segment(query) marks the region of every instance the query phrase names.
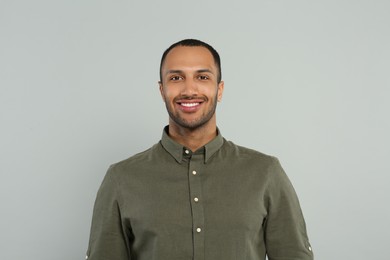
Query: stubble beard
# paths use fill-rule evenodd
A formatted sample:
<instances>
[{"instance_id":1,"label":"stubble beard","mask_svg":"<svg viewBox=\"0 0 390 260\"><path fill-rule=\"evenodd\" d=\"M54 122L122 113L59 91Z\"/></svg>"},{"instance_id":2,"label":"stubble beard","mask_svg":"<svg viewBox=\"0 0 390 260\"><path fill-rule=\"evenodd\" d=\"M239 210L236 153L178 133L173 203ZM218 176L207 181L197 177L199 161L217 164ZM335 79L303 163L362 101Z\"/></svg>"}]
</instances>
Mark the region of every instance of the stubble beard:
<instances>
[{"instance_id":1,"label":"stubble beard","mask_svg":"<svg viewBox=\"0 0 390 260\"><path fill-rule=\"evenodd\" d=\"M170 118L178 125L182 127L190 130L194 130L199 128L203 126L210 121L213 116L215 113L217 105L217 100L218 92L215 97L211 100L210 108L209 109L206 113L201 115L200 117L190 121L180 116L179 112L174 112L167 99L165 102L166 106L166 108Z\"/></svg>"}]
</instances>

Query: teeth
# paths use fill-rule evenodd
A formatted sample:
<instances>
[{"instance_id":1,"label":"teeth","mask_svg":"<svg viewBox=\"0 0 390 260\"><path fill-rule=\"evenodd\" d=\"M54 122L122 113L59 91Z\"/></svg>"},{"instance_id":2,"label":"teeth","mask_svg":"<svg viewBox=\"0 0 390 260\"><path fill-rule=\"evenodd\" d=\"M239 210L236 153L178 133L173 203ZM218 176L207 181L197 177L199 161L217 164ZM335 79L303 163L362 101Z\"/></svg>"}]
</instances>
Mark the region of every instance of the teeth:
<instances>
[{"instance_id":1,"label":"teeth","mask_svg":"<svg viewBox=\"0 0 390 260\"><path fill-rule=\"evenodd\" d=\"M182 106L189 107L193 107L199 105L199 103L181 103Z\"/></svg>"}]
</instances>

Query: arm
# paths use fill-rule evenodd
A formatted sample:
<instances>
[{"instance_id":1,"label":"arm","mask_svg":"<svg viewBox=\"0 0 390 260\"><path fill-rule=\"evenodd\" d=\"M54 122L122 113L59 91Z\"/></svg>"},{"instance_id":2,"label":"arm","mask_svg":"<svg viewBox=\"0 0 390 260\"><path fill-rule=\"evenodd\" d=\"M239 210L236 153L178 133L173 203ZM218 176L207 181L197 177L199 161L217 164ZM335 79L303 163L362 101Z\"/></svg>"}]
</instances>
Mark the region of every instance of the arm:
<instances>
[{"instance_id":1,"label":"arm","mask_svg":"<svg viewBox=\"0 0 390 260\"><path fill-rule=\"evenodd\" d=\"M97 194L97 197L95 202L92 221L89 244L87 255L87 260L130 260L130 255L128 233L129 232L123 224L121 217L121 198L118 189L118 187L112 177L112 174L109 170L104 179Z\"/></svg>"},{"instance_id":2,"label":"arm","mask_svg":"<svg viewBox=\"0 0 390 260\"><path fill-rule=\"evenodd\" d=\"M265 236L267 255L270 260L313 260L314 256L308 239L305 222L303 216L297 196L292 185L277 159L270 168L270 180L267 191L268 197L268 214L265 225Z\"/></svg>"}]
</instances>

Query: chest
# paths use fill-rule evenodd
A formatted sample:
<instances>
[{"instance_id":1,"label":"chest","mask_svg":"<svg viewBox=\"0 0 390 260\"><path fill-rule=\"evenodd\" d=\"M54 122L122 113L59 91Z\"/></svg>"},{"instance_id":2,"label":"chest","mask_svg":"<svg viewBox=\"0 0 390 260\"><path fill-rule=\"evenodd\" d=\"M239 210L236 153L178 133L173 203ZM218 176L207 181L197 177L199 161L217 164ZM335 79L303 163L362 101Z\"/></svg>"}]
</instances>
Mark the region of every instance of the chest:
<instances>
[{"instance_id":1,"label":"chest","mask_svg":"<svg viewBox=\"0 0 390 260\"><path fill-rule=\"evenodd\" d=\"M192 160L171 169L154 168L149 172L137 176L133 176L124 192L124 202L123 217L129 219L135 233L148 233L158 236L169 236L177 234L193 233L202 228L214 232L221 230L233 229L242 232L258 232L267 214L265 193L266 183L262 174L255 169L245 168L239 164L231 164L209 165L205 164L200 160Z\"/></svg>"}]
</instances>

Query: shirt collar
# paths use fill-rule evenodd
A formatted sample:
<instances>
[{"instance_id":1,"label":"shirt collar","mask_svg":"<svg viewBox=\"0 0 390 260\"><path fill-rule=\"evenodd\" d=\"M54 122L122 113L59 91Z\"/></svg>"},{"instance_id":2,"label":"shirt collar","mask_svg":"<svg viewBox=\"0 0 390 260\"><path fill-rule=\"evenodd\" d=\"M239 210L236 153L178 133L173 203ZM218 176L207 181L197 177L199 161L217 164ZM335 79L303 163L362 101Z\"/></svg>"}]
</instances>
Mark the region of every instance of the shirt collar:
<instances>
[{"instance_id":1,"label":"shirt collar","mask_svg":"<svg viewBox=\"0 0 390 260\"><path fill-rule=\"evenodd\" d=\"M161 142L162 145L167 152L171 154L172 158L173 156L177 162L181 163L186 150L190 150L182 145L174 141L168 134L168 130L169 126L166 126L163 131ZM203 153L204 157L205 163L223 146L224 140L217 127L217 136L212 140L204 146L192 153Z\"/></svg>"}]
</instances>

